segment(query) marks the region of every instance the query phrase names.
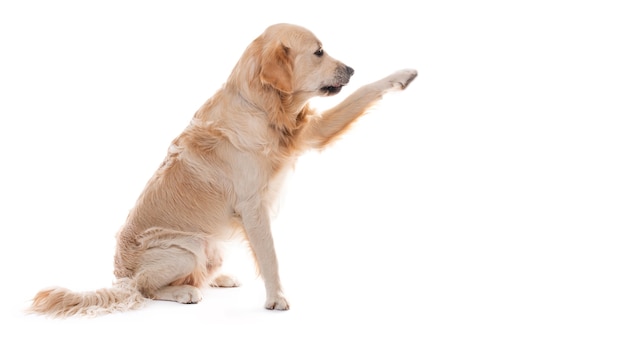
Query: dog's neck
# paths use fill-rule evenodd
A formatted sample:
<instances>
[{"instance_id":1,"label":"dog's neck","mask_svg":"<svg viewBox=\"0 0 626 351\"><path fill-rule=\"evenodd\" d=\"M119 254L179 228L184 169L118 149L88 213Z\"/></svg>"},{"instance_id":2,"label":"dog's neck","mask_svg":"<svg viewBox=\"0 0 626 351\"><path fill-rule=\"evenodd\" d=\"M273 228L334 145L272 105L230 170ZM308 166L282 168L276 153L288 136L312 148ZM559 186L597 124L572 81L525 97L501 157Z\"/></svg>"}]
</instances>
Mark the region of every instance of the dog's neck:
<instances>
[{"instance_id":1,"label":"dog's neck","mask_svg":"<svg viewBox=\"0 0 626 351\"><path fill-rule=\"evenodd\" d=\"M293 130L298 128L298 117L307 106L308 99L304 99L293 94L286 94L278 91L269 86L262 85L260 82L251 82L249 87L239 87L227 83L223 88L237 95L244 103L242 105L247 106L251 113L257 114L261 113L266 116L270 125L283 130Z\"/></svg>"}]
</instances>

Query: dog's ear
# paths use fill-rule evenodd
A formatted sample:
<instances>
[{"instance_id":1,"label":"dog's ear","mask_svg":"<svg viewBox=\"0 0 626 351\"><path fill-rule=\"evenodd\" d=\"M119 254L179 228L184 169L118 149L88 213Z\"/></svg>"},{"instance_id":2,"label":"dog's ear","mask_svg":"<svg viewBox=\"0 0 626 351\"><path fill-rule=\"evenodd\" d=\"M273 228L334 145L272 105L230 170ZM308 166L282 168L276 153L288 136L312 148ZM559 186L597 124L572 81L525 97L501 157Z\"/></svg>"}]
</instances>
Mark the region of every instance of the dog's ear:
<instances>
[{"instance_id":1,"label":"dog's ear","mask_svg":"<svg viewBox=\"0 0 626 351\"><path fill-rule=\"evenodd\" d=\"M260 78L262 83L269 85L283 93L291 94L293 90L292 82L293 74L293 60L290 54L290 49L281 43L276 44L265 48L261 55L261 61Z\"/></svg>"}]
</instances>

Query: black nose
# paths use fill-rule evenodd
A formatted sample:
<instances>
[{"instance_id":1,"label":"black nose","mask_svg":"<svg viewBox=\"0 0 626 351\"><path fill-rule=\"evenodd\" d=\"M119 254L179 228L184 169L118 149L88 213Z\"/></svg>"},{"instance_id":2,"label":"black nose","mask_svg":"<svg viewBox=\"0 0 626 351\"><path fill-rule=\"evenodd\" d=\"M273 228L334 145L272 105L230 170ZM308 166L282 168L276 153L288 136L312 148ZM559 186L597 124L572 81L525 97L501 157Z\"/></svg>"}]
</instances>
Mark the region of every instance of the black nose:
<instances>
[{"instance_id":1,"label":"black nose","mask_svg":"<svg viewBox=\"0 0 626 351\"><path fill-rule=\"evenodd\" d=\"M346 71L348 75L348 76L352 76L354 73L354 69L348 66L346 66Z\"/></svg>"}]
</instances>

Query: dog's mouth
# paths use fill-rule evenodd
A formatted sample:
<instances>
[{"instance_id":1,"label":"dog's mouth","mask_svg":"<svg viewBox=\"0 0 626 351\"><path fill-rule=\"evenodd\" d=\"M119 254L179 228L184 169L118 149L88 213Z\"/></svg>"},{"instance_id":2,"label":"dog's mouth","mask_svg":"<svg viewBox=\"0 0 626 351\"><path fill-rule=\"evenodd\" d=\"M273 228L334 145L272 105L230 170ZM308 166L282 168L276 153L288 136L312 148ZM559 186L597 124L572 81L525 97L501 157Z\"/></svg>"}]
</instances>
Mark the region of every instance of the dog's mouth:
<instances>
[{"instance_id":1,"label":"dog's mouth","mask_svg":"<svg viewBox=\"0 0 626 351\"><path fill-rule=\"evenodd\" d=\"M335 74L335 78L331 84L322 86L320 90L325 96L329 96L334 95L340 92L345 85L349 83L350 77L354 74L354 70L348 66L342 65L336 69Z\"/></svg>"},{"instance_id":2,"label":"dog's mouth","mask_svg":"<svg viewBox=\"0 0 626 351\"><path fill-rule=\"evenodd\" d=\"M338 94L341 90L344 85L331 85L327 86L323 86L320 90L325 94L323 95L329 95L327 96Z\"/></svg>"}]
</instances>

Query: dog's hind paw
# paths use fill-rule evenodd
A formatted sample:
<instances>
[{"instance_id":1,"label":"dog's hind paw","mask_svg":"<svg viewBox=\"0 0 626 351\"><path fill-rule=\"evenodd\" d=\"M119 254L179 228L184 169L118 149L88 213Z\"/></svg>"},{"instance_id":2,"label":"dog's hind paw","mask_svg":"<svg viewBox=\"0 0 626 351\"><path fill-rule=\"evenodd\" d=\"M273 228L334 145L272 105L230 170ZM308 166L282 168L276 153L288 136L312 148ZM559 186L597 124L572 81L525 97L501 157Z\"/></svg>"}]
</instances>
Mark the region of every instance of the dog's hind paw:
<instances>
[{"instance_id":1,"label":"dog's hind paw","mask_svg":"<svg viewBox=\"0 0 626 351\"><path fill-rule=\"evenodd\" d=\"M228 275L221 275L215 278L214 278L210 285L213 287L220 287L224 288L239 287L240 285L239 281L233 277Z\"/></svg>"},{"instance_id":2,"label":"dog's hind paw","mask_svg":"<svg viewBox=\"0 0 626 351\"><path fill-rule=\"evenodd\" d=\"M202 299L202 295L201 291L197 288L193 287L188 287L187 291L183 291L177 292L179 293L175 295L177 302L185 304L195 304L201 301Z\"/></svg>"},{"instance_id":3,"label":"dog's hind paw","mask_svg":"<svg viewBox=\"0 0 626 351\"><path fill-rule=\"evenodd\" d=\"M152 298L156 300L160 300L173 301L178 302L184 304L196 304L202 300L202 294L199 288L189 285L183 285L179 286L167 286L157 291Z\"/></svg>"}]
</instances>

